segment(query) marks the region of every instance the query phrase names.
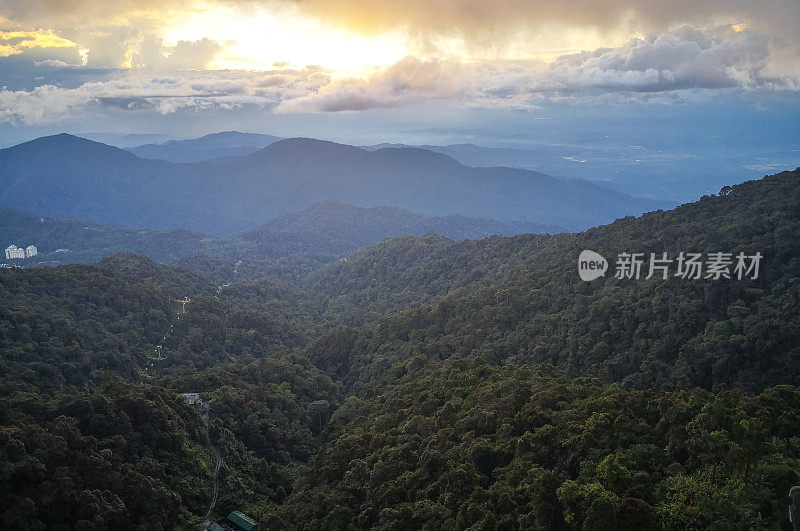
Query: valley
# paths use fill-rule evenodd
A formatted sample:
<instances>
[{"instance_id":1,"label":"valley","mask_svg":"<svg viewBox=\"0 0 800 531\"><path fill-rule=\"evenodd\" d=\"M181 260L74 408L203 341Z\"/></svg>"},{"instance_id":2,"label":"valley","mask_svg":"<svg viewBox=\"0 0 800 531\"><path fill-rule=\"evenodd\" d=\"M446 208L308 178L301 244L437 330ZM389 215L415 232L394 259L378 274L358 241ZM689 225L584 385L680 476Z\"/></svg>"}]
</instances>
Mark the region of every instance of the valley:
<instances>
[{"instance_id":1,"label":"valley","mask_svg":"<svg viewBox=\"0 0 800 531\"><path fill-rule=\"evenodd\" d=\"M192 527L239 509L270 528L363 527L575 526L630 528L704 527L721 523L765 527L785 524L784 487L795 479L800 396L793 361L800 352L796 307L800 177L796 170L735 186L726 194L574 234L501 236L461 241L430 234L395 237L319 265L288 280L244 259L238 270L261 272L234 277L192 260L178 268L129 253L115 254L96 263L0 270L0 331L4 484L16 486L3 494L4 521L13 527L24 520L77 522L90 516L99 524ZM589 283L577 278L578 250L592 248L608 256L616 249L675 250L685 247L704 252L719 249L764 253L763 275L752 281L602 278ZM196 391L210 406L208 436L201 414L179 395ZM214 514L205 513L214 491L215 458L206 436L222 457ZM300 226L321 236L328 223L315 228L307 212ZM286 217L269 225L269 231L300 222ZM164 355L157 363L149 358L159 344ZM161 511L145 508L157 498Z\"/></svg>"}]
</instances>

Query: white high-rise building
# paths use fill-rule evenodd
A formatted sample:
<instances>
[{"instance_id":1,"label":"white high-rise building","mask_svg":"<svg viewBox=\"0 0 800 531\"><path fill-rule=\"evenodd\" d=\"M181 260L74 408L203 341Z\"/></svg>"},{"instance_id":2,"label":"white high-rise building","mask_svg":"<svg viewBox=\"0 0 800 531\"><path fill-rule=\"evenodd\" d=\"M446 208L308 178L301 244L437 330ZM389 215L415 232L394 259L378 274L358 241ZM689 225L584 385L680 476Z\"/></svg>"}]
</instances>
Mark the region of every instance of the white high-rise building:
<instances>
[{"instance_id":1,"label":"white high-rise building","mask_svg":"<svg viewBox=\"0 0 800 531\"><path fill-rule=\"evenodd\" d=\"M38 255L38 250L34 245L30 245L25 248L18 247L12 244L8 246L5 250L5 258L8 260L29 258Z\"/></svg>"},{"instance_id":2,"label":"white high-rise building","mask_svg":"<svg viewBox=\"0 0 800 531\"><path fill-rule=\"evenodd\" d=\"M5 255L6 259L23 259L26 257L25 250L16 246L12 244L8 246L5 250Z\"/></svg>"}]
</instances>

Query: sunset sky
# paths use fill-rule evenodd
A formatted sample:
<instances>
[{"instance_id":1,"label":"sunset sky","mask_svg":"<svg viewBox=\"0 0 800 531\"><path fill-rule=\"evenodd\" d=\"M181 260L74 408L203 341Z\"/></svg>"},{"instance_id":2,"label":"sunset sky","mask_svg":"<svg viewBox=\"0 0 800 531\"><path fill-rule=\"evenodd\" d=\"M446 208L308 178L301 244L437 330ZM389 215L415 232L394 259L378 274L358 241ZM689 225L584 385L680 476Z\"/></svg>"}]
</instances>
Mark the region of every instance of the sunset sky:
<instances>
[{"instance_id":1,"label":"sunset sky","mask_svg":"<svg viewBox=\"0 0 800 531\"><path fill-rule=\"evenodd\" d=\"M794 131L786 120L797 118L800 83L800 3L795 0L646 0L506 1L436 0L244 0L220 2L192 0L0 0L0 144L5 145L51 132L154 132L180 138L228 128L285 135L308 135L355 142L404 141L443 143L450 141L500 142L510 137L524 138L547 129L557 136L595 119L713 115L719 122L780 123L781 133Z\"/></svg>"}]
</instances>

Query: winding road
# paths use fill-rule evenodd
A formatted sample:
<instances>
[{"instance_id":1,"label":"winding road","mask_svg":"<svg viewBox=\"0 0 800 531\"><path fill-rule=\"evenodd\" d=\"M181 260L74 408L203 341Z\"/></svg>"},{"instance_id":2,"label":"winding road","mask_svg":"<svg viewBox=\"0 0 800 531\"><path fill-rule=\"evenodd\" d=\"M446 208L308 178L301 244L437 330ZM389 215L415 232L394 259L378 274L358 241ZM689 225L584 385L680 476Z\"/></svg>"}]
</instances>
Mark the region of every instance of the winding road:
<instances>
[{"instance_id":1,"label":"winding road","mask_svg":"<svg viewBox=\"0 0 800 531\"><path fill-rule=\"evenodd\" d=\"M211 441L209 431L209 404L204 402L203 405L204 412L203 419L206 425L209 444L215 456L215 462L213 486L213 492L209 507L205 516L205 529L207 530L211 523L211 516L217 502L219 490L219 473L223 460L218 449Z\"/></svg>"},{"instance_id":2,"label":"winding road","mask_svg":"<svg viewBox=\"0 0 800 531\"><path fill-rule=\"evenodd\" d=\"M204 518L204 529L208 530L212 522L211 518L218 499L219 489L219 472L224 461L219 450L213 443L210 436L210 421L209 414L210 406L207 402L200 400L203 411L202 418L206 426L207 439L214 454L215 460L213 483L213 491L209 506ZM182 303L182 313L186 314L186 304L191 302L191 298L185 297L175 302ZM170 324L169 332L163 336L162 341L166 341L167 335L174 331L174 325ZM228 286L232 283L228 283L218 287L217 294L219 294L223 288ZM161 347L159 344L158 348L159 356L159 361L161 358ZM180 318L180 314L176 315L178 321Z\"/></svg>"}]
</instances>

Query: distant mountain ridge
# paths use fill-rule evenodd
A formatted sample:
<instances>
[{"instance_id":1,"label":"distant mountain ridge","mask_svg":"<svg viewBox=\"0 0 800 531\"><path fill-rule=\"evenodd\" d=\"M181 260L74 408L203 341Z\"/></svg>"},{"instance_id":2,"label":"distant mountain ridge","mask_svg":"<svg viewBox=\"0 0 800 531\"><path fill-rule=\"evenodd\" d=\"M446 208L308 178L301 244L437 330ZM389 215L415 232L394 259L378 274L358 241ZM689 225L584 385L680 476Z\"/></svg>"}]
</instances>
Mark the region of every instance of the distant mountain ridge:
<instances>
[{"instance_id":1,"label":"distant mountain ridge","mask_svg":"<svg viewBox=\"0 0 800 531\"><path fill-rule=\"evenodd\" d=\"M256 168L269 168L272 174L283 175L286 179L273 181L274 190L290 200L317 202L331 199L359 206L391 205L432 216L459 214L471 217L486 217L503 221L520 220L561 225L573 230L578 230L620 217L623 210L631 214L672 206L672 203L635 198L586 181L563 181L537 172L512 168L476 168L464 166L449 156L418 148L388 148L371 151L327 141L298 137L277 142L225 168L239 175L257 175ZM254 187L260 181L251 181Z\"/></svg>"},{"instance_id":2,"label":"distant mountain ridge","mask_svg":"<svg viewBox=\"0 0 800 531\"><path fill-rule=\"evenodd\" d=\"M127 151L62 133L0 150L0 204L51 216L76 217L116 224L145 227L178 227L215 234L232 235L279 216L328 199L363 207L385 205L398 207L429 216L458 215L510 222L522 221L562 226L572 231L670 205L662 202L635 198L588 182L559 180L539 173L511 168L469 168L444 155L416 148L367 151L351 146L304 138L280 140L252 154L221 165L210 163L179 163L142 159Z\"/></svg>"},{"instance_id":3,"label":"distant mountain ridge","mask_svg":"<svg viewBox=\"0 0 800 531\"><path fill-rule=\"evenodd\" d=\"M243 133L234 130L205 135L199 138L182 140L174 140L161 143L146 144L126 149L142 158L158 159L181 163L200 162L229 157L236 157L248 155L283 138L267 134L249 133Z\"/></svg>"},{"instance_id":4,"label":"distant mountain ridge","mask_svg":"<svg viewBox=\"0 0 800 531\"><path fill-rule=\"evenodd\" d=\"M548 233L567 232L562 226L525 222L503 222L486 218L470 218L458 215L442 216L425 216L396 207L381 206L367 208L344 204L336 201L325 201L313 205L301 211L290 213L276 218L250 231L243 233L243 238L261 231L294 232L316 232L336 237L344 236L353 241L368 244L376 243L385 238L403 235L419 235L427 233L436 233L452 239L476 239L494 235L513 235L525 233Z\"/></svg>"},{"instance_id":5,"label":"distant mountain ridge","mask_svg":"<svg viewBox=\"0 0 800 531\"><path fill-rule=\"evenodd\" d=\"M37 245L39 253L36 257L16 263L20 265L51 265L65 263L92 263L117 252L135 253L163 263L180 263L190 268L208 270L191 262L201 255L220 264L224 268L241 260L266 266L280 260L292 260L302 262L312 268L335 261L358 250L396 236L437 233L456 240L481 238L496 234L514 235L526 232L560 232L560 227L528 223L505 223L494 220L469 218L461 216L429 217L393 207L365 208L329 201L313 205L302 211L287 214L231 238L215 238L183 229L167 228L138 228L104 224L80 219L43 217L8 207L0 207L0 242L4 246L12 243Z\"/></svg>"}]
</instances>

